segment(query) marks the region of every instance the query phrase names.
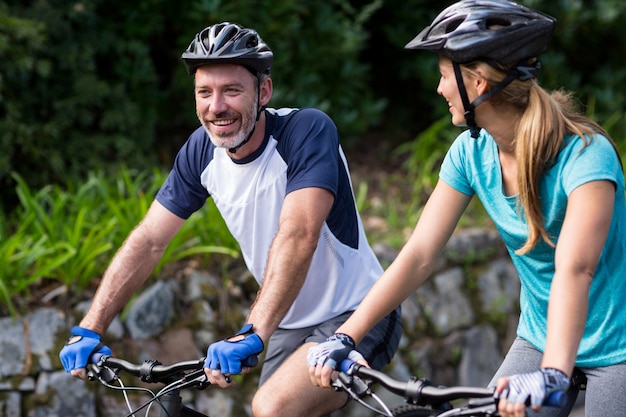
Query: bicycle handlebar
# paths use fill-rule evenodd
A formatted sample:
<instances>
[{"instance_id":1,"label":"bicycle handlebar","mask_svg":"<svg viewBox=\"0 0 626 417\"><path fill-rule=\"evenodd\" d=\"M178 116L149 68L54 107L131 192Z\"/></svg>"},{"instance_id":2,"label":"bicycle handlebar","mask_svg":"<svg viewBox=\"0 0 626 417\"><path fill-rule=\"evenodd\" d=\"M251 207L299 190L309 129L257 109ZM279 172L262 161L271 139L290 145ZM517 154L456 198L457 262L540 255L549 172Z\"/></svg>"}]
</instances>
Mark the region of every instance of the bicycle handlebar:
<instances>
[{"instance_id":1,"label":"bicycle handlebar","mask_svg":"<svg viewBox=\"0 0 626 417\"><path fill-rule=\"evenodd\" d=\"M130 375L140 377L141 381L152 383L167 383L171 378L178 377L182 372L189 371L200 371L197 376L204 376L203 366L205 361L204 357L196 360L184 361L169 365L164 365L155 360L147 360L140 364L134 364L122 359L117 358L99 353L94 353L90 359L90 363L100 367L106 366L120 370ZM243 367L255 367L258 363L258 356L251 356L242 362Z\"/></svg>"},{"instance_id":2,"label":"bicycle handlebar","mask_svg":"<svg viewBox=\"0 0 626 417\"><path fill-rule=\"evenodd\" d=\"M400 381L393 378L380 371L366 367L346 358L340 365L340 372L346 375L350 376L354 375L358 377L369 379L378 383L391 392L402 397L409 402L418 405L435 405L460 399L493 397L495 401L494 390L489 388L460 386L452 387L437 387L429 385L428 381L422 379L412 378L408 381ZM545 400L543 405L553 407L563 407L567 401L567 394L561 391L556 391L549 395Z\"/></svg>"}]
</instances>

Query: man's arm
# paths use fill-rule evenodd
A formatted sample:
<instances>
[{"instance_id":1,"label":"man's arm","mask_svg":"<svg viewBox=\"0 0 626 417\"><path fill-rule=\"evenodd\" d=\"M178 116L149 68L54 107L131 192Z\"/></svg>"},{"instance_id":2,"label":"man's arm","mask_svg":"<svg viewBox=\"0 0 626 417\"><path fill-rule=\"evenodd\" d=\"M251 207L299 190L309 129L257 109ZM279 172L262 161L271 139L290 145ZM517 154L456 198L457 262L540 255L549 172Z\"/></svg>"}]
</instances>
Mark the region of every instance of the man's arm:
<instances>
[{"instance_id":1,"label":"man's arm","mask_svg":"<svg viewBox=\"0 0 626 417\"><path fill-rule=\"evenodd\" d=\"M313 255L316 249L322 226L328 216L334 201L334 196L330 191L320 188L304 188L290 193L286 196L279 221L279 227L271 246L262 285L246 322L254 324L254 330L262 339L266 343L285 315L302 288L310 266Z\"/></svg>"},{"instance_id":2,"label":"man's arm","mask_svg":"<svg viewBox=\"0 0 626 417\"><path fill-rule=\"evenodd\" d=\"M86 315L79 325L89 329L103 335L114 318L118 314L134 293L148 278L161 258L169 243L183 225L185 220L172 213L155 200L144 218L131 233L113 258L104 275L102 282Z\"/></svg>"}]
</instances>

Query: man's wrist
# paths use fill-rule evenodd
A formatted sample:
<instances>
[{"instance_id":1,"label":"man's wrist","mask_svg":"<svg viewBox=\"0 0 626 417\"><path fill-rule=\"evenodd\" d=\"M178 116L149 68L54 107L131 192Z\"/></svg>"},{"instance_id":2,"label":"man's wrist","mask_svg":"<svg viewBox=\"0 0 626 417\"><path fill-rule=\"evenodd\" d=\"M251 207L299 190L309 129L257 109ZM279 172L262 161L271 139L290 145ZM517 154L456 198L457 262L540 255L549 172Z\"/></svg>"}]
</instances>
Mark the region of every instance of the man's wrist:
<instances>
[{"instance_id":1,"label":"man's wrist","mask_svg":"<svg viewBox=\"0 0 626 417\"><path fill-rule=\"evenodd\" d=\"M96 339L101 340L101 335L98 333L90 329L84 327L78 326L73 326L70 332L72 336L76 336L93 338Z\"/></svg>"}]
</instances>

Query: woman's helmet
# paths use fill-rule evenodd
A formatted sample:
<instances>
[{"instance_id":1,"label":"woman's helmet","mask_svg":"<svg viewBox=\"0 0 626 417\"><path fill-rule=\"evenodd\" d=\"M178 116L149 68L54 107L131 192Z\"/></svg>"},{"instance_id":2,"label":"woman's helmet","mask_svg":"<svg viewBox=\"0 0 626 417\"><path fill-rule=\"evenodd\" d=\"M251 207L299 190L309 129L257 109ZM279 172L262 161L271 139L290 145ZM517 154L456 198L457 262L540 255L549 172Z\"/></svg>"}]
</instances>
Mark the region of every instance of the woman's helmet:
<instances>
[{"instance_id":1,"label":"woman's helmet","mask_svg":"<svg viewBox=\"0 0 626 417\"><path fill-rule=\"evenodd\" d=\"M540 69L540 63L534 59L546 50L555 25L555 18L510 1L502 0L461 0L445 9L436 17L434 21L405 46L406 49L422 49L436 52L451 60L464 108L466 121L472 137L478 138L480 130L475 121L475 108L480 104L499 92L516 79L524 81L537 77ZM492 88L470 102L464 83L460 66L474 61L484 61L498 70L506 73L506 77Z\"/></svg>"},{"instance_id":2,"label":"woman's helmet","mask_svg":"<svg viewBox=\"0 0 626 417\"><path fill-rule=\"evenodd\" d=\"M229 63L243 65L252 71L255 75L262 74L270 75L273 58L273 53L269 47L254 30L242 27L234 23L224 22L207 27L196 35L182 56L185 65L189 74L194 74L199 66L212 63Z\"/></svg>"},{"instance_id":3,"label":"woman's helmet","mask_svg":"<svg viewBox=\"0 0 626 417\"><path fill-rule=\"evenodd\" d=\"M461 0L442 11L429 26L422 30L405 48L410 49L426 49L442 54L454 62L467 63L475 60L488 59L505 65L516 64L524 59L536 57L545 51L552 35L556 19L545 14L510 1L496 0Z\"/></svg>"}]
</instances>

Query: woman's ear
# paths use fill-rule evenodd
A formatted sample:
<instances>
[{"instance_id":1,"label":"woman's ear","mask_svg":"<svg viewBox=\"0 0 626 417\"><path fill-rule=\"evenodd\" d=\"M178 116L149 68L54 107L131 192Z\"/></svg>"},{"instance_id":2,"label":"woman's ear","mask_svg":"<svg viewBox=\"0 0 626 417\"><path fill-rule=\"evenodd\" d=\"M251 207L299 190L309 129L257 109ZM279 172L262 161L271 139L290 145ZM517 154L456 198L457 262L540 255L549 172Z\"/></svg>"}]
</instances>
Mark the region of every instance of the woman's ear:
<instances>
[{"instance_id":1,"label":"woman's ear","mask_svg":"<svg viewBox=\"0 0 626 417\"><path fill-rule=\"evenodd\" d=\"M472 83L477 93L477 97L483 94L488 91L489 87L487 80L480 72L481 71L477 71L478 75L473 77Z\"/></svg>"}]
</instances>

